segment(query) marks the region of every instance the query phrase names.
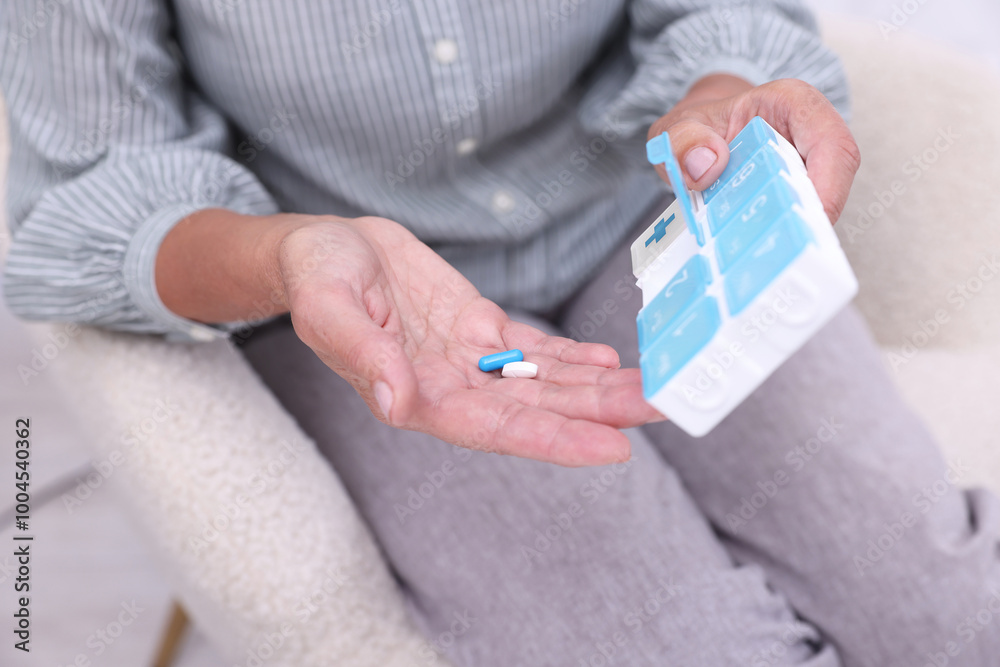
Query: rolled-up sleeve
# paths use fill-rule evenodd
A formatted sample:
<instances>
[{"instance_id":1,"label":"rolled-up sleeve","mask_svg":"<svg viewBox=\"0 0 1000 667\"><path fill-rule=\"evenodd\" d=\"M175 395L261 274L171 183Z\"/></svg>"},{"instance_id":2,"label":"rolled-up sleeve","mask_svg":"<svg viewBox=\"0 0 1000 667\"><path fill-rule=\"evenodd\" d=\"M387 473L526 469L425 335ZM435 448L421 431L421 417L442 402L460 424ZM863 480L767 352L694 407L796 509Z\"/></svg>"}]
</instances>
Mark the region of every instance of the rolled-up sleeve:
<instances>
[{"instance_id":1,"label":"rolled-up sleeve","mask_svg":"<svg viewBox=\"0 0 1000 667\"><path fill-rule=\"evenodd\" d=\"M206 340L225 336L240 323L201 324L175 315L164 306L157 293L154 277L156 254L163 238L179 220L202 208L227 208L241 213L263 215L278 212L274 200L251 172L231 158L231 136L225 119L188 83L175 42L169 8L160 0L135 1L89 0L44 4L29 0L7 0L0 12L0 33L8 36L0 66L0 82L6 99L11 131L11 165L8 183L8 210L12 236L3 279L5 300L13 312L24 319L70 321L135 332L162 333L178 340Z\"/></svg>"},{"instance_id":2,"label":"rolled-up sleeve","mask_svg":"<svg viewBox=\"0 0 1000 667\"><path fill-rule=\"evenodd\" d=\"M627 46L634 69L625 87L616 90L596 89L583 108L582 121L593 130L611 127L625 135L644 138L649 125L672 108L698 80L711 73L726 73L739 76L756 85L783 78L799 78L818 88L846 119L850 111L847 80L838 56L821 42L813 14L799 2L792 0L736 2L727 3L684 0L631 0L628 9L630 32Z\"/></svg>"}]
</instances>

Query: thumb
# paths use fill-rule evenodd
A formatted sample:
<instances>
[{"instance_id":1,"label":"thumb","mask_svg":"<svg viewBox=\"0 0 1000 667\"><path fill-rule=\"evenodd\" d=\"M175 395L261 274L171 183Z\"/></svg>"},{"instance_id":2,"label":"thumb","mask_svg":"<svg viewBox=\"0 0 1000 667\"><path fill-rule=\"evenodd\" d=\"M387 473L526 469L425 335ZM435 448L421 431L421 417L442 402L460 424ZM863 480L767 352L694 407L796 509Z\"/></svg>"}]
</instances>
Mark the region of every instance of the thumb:
<instances>
[{"instance_id":1,"label":"thumb","mask_svg":"<svg viewBox=\"0 0 1000 667\"><path fill-rule=\"evenodd\" d=\"M326 364L349 382L367 403L373 414L392 426L403 426L409 422L417 401L417 379L413 365L401 342L402 338L376 324L365 306L352 294L340 298L328 293L329 306L325 311L333 315L322 327L322 350L312 347Z\"/></svg>"},{"instance_id":2,"label":"thumb","mask_svg":"<svg viewBox=\"0 0 1000 667\"><path fill-rule=\"evenodd\" d=\"M728 163L729 157L728 145L724 138L711 127L697 120L685 119L672 124L668 127L658 127L659 123L654 123L650 129L650 137L656 136L665 131L669 132L671 144L682 171L686 186L690 189L703 190L716 180L722 173ZM661 163L656 168L661 177L669 183L665 169Z\"/></svg>"}]
</instances>

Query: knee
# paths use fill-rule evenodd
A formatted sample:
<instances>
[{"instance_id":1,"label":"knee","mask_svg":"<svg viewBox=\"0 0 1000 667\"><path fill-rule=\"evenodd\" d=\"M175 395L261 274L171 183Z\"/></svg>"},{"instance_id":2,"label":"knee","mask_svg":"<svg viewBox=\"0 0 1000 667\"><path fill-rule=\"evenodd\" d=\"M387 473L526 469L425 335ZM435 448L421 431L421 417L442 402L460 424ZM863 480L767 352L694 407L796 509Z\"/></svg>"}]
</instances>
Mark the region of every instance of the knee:
<instances>
[{"instance_id":1,"label":"knee","mask_svg":"<svg viewBox=\"0 0 1000 667\"><path fill-rule=\"evenodd\" d=\"M888 667L917 666L921 667L974 666L993 664L996 655L1000 654L1000 586L989 587L984 579L973 576L972 567L963 575L960 568L950 576L936 577L929 573L914 573L904 581L897 579L892 586L873 586L868 610L846 607L843 612L856 618L855 634L845 633L842 645L845 667L879 664Z\"/></svg>"},{"instance_id":2,"label":"knee","mask_svg":"<svg viewBox=\"0 0 1000 667\"><path fill-rule=\"evenodd\" d=\"M1000 517L994 497L978 491L956 491L959 506L942 512L930 511L911 527L898 523L885 525L878 536L857 547L848 580L838 586L843 592L839 610L830 614L834 624L844 623L842 642L846 665L915 665L926 667L989 665L1000 652L1000 565L996 549L1000 528ZM885 654L873 663L872 649L864 650L866 644ZM885 622L889 619L906 619L906 622Z\"/></svg>"}]
</instances>

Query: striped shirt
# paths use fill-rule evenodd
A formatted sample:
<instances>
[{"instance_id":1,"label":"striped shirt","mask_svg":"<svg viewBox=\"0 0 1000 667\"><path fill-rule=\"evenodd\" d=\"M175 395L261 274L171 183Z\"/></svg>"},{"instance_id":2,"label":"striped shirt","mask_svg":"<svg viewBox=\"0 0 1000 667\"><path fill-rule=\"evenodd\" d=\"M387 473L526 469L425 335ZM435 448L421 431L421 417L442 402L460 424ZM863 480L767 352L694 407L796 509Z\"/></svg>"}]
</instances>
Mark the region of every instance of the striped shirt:
<instances>
[{"instance_id":1,"label":"striped shirt","mask_svg":"<svg viewBox=\"0 0 1000 667\"><path fill-rule=\"evenodd\" d=\"M539 310L552 308L582 284L665 188L645 161L644 140L649 124L669 110L701 76L715 72L733 73L755 84L789 76L810 81L846 113L847 87L839 59L819 41L812 15L796 1L617 0L5 0L0 8L0 84L8 102L12 141L8 201L12 240L2 284L9 307L22 318L71 321L196 341L227 336L239 323L198 324L169 312L156 293L153 268L160 241L176 222L200 208L220 207L255 216L286 212L391 218L408 227L500 305Z\"/></svg>"}]
</instances>

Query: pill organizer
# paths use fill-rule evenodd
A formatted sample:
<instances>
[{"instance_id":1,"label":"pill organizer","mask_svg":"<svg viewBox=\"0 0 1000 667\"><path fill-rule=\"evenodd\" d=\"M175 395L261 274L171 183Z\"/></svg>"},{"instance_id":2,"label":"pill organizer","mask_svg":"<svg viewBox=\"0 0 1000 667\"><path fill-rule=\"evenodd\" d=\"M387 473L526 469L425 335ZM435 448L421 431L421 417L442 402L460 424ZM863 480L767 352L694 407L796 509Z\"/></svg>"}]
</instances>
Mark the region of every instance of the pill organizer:
<instances>
[{"instance_id":1,"label":"pill organizer","mask_svg":"<svg viewBox=\"0 0 1000 667\"><path fill-rule=\"evenodd\" d=\"M666 132L646 143L649 162L664 165L677 198L631 246L633 271L643 296L637 323L643 391L646 401L692 436L706 435L857 293L857 282L797 150L760 117L756 117L729 143L730 159L720 178L703 192L687 190Z\"/></svg>"}]
</instances>

